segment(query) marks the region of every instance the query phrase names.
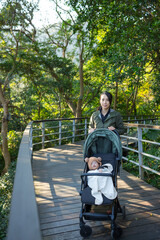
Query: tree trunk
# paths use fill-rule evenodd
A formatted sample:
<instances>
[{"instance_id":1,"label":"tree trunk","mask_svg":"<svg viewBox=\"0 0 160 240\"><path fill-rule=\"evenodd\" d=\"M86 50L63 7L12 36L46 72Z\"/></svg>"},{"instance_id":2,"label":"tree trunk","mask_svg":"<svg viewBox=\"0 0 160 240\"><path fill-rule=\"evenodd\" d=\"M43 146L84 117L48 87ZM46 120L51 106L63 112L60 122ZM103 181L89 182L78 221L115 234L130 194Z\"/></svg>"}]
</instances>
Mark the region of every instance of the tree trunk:
<instances>
[{"instance_id":1,"label":"tree trunk","mask_svg":"<svg viewBox=\"0 0 160 240\"><path fill-rule=\"evenodd\" d=\"M118 78L120 78L120 75L122 70L124 66L125 65L121 65L121 66L118 73L116 80L116 85L115 94L114 107L115 111L116 109L118 96Z\"/></svg>"},{"instance_id":2,"label":"tree trunk","mask_svg":"<svg viewBox=\"0 0 160 240\"><path fill-rule=\"evenodd\" d=\"M132 102L132 106L130 110L130 115L131 115L133 111L136 116L136 103L138 91L138 86L136 86L134 90L133 98Z\"/></svg>"},{"instance_id":3,"label":"tree trunk","mask_svg":"<svg viewBox=\"0 0 160 240\"><path fill-rule=\"evenodd\" d=\"M0 83L0 100L2 104L4 113L3 114L2 124L1 129L2 145L2 154L4 158L5 164L4 168L2 172L2 175L6 173L8 170L8 168L11 162L10 154L8 148L8 141L7 137L8 129L8 114L9 116L8 107L8 102L5 98L2 90L2 86Z\"/></svg>"},{"instance_id":4,"label":"tree trunk","mask_svg":"<svg viewBox=\"0 0 160 240\"><path fill-rule=\"evenodd\" d=\"M76 116L78 118L82 117L82 107L84 92L84 86L83 71L83 66L84 62L83 57L83 53L84 49L83 40L82 41L82 45L80 49L81 51L80 50L79 61L79 68L80 84L80 95L77 103Z\"/></svg>"},{"instance_id":5,"label":"tree trunk","mask_svg":"<svg viewBox=\"0 0 160 240\"><path fill-rule=\"evenodd\" d=\"M114 110L116 110L117 103L118 93L118 81L116 81L116 87L115 92L114 105Z\"/></svg>"}]
</instances>

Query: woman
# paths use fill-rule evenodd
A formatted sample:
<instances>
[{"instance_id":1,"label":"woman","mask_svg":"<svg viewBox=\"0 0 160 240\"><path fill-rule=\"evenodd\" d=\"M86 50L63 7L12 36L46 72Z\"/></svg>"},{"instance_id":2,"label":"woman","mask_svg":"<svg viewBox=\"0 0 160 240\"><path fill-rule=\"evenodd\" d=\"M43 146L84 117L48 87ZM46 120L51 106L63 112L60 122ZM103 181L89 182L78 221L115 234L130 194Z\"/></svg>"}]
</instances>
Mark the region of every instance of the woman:
<instances>
[{"instance_id":1,"label":"woman","mask_svg":"<svg viewBox=\"0 0 160 240\"><path fill-rule=\"evenodd\" d=\"M122 119L120 113L110 108L112 101L112 94L108 92L104 91L100 96L100 105L101 105L97 111L93 113L90 119L89 128L89 133L93 132L96 128L107 128L110 130L117 130L117 131L120 135L124 133L125 131Z\"/></svg>"}]
</instances>

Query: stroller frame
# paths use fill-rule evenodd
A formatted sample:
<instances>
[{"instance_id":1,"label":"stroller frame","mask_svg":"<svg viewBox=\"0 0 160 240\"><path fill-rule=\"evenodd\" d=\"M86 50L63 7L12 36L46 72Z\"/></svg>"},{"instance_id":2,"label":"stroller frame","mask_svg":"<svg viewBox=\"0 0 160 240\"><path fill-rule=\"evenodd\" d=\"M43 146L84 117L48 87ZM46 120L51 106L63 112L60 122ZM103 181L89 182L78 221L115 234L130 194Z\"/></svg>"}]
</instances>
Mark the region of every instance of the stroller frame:
<instances>
[{"instance_id":1,"label":"stroller frame","mask_svg":"<svg viewBox=\"0 0 160 240\"><path fill-rule=\"evenodd\" d=\"M112 239L118 239L122 233L122 229L117 225L115 221L118 213L122 213L123 219L125 218L125 206L121 207L118 196L113 200L106 200L105 202L105 197L103 196L104 203L101 205L106 206L112 206L112 210L111 213L103 213L95 212L97 213L91 212L91 208L94 203L87 202L86 198L85 196L85 201L83 196L87 195L89 188L87 184L87 176L98 176L111 177L113 181L113 185L117 191L117 174L119 173L120 165L121 165L122 149L120 139L118 134L114 130L114 132L107 129L96 129L93 133L89 134L86 140L84 145L83 158L94 156L102 156L102 162L107 163L108 159L103 160L103 156L108 157L113 157L115 165L114 166L114 170L110 173L87 173L89 169L87 163L85 163L84 171L81 175L81 190L80 192L82 204L80 214L79 216L80 234L82 237L86 237L90 236L92 232L92 228L86 224L84 220L100 221L111 220L111 235ZM109 146L104 142L106 141ZM89 193L89 199L90 197L90 191ZM98 145L97 141L100 142Z\"/></svg>"}]
</instances>

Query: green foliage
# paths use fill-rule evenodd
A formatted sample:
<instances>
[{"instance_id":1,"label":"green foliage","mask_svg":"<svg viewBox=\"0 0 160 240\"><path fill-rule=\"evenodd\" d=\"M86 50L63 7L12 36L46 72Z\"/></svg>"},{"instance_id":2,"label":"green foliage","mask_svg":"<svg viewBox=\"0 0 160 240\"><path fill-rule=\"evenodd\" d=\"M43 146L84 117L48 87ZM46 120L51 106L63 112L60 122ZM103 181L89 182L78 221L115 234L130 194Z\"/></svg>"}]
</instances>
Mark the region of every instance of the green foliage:
<instances>
[{"instance_id":1,"label":"green foliage","mask_svg":"<svg viewBox=\"0 0 160 240\"><path fill-rule=\"evenodd\" d=\"M11 197L13 188L14 176L15 174L16 162L12 162L9 168L7 173L3 176L0 177L0 213L1 211L0 218L0 239L5 239L6 235L10 210Z\"/></svg>"},{"instance_id":2,"label":"green foliage","mask_svg":"<svg viewBox=\"0 0 160 240\"><path fill-rule=\"evenodd\" d=\"M134 164L130 162L126 162L126 160L123 164L123 169L124 169L134 175L138 177L139 175L139 171L138 166L137 166Z\"/></svg>"},{"instance_id":3,"label":"green foliage","mask_svg":"<svg viewBox=\"0 0 160 240\"><path fill-rule=\"evenodd\" d=\"M160 142L160 135L158 130L153 130L155 129L151 130L153 129L144 129L143 139L154 141L156 142Z\"/></svg>"},{"instance_id":4,"label":"green foliage","mask_svg":"<svg viewBox=\"0 0 160 240\"><path fill-rule=\"evenodd\" d=\"M12 123L9 123L9 129L23 129L28 122L32 120L59 117L72 117L75 113L80 93L79 70L77 62L78 57L77 50L82 39L84 45L83 56L84 66L83 70L84 86L83 102L81 107L83 116L90 114L96 109L99 102L99 94L103 89L111 91L114 96L118 87L118 92L116 109L122 113L129 115L133 113L140 114L149 114L160 111L158 103L159 97L158 85L159 77L159 69L155 62L158 57L157 49L159 40L158 28L159 24L156 3L149 4L147 1L142 4L138 4L137 1L119 1L90 1L67 1L77 12L77 18L74 24L71 19L58 24L52 24L40 30L33 28L32 21L35 7L32 3L28 3L24 0L11 2L6 0L2 12L2 31L0 36L3 53L0 57L1 59L1 72L3 80L13 65L13 59L15 58L16 46L15 37L19 44L14 74L10 79L10 88L7 93L11 104L10 110L12 118ZM8 28L9 25L14 26L14 31L10 32ZM151 27L153 23L154 29Z\"/></svg>"},{"instance_id":5,"label":"green foliage","mask_svg":"<svg viewBox=\"0 0 160 240\"><path fill-rule=\"evenodd\" d=\"M22 132L17 132L13 130L12 130L8 132L8 146L11 157L11 161L15 162L17 159L19 148L20 143L22 136ZM0 148L0 174L1 172L2 171L4 166L4 162L1 150Z\"/></svg>"},{"instance_id":6,"label":"green foliage","mask_svg":"<svg viewBox=\"0 0 160 240\"><path fill-rule=\"evenodd\" d=\"M9 151L11 155L11 160L16 161L18 153L20 143L22 136L22 132L17 132L13 130L12 130L8 132L8 145Z\"/></svg>"},{"instance_id":7,"label":"green foliage","mask_svg":"<svg viewBox=\"0 0 160 240\"><path fill-rule=\"evenodd\" d=\"M160 73L159 64L159 48L160 36L159 32L160 26L159 15L160 3L157 1L142 1L141 4L138 0L130 1L127 0L123 1L94 1L87 1L67 0L71 5L78 15L76 24L80 24L85 23L95 41L93 55L100 57L106 62L106 75L110 83L109 85L107 81L106 87L113 90L114 96L118 87L118 92L117 109L123 109L123 113L128 115L133 114L150 113L159 111L158 103L159 97L159 77ZM146 86L146 82L148 82L150 86ZM145 89L148 89L146 93Z\"/></svg>"},{"instance_id":8,"label":"green foliage","mask_svg":"<svg viewBox=\"0 0 160 240\"><path fill-rule=\"evenodd\" d=\"M145 171L145 176L144 174L145 178L145 181L155 187L159 189L160 189L160 177L157 175L148 171Z\"/></svg>"}]
</instances>

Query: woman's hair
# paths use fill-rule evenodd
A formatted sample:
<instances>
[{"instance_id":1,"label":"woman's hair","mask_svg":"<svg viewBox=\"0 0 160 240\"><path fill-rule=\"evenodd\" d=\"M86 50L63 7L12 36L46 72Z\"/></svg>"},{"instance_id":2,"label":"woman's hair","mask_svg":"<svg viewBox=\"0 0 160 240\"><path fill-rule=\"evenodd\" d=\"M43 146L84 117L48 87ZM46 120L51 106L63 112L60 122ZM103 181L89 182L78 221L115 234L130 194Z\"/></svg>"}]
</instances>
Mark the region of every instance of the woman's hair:
<instances>
[{"instance_id":1,"label":"woman's hair","mask_svg":"<svg viewBox=\"0 0 160 240\"><path fill-rule=\"evenodd\" d=\"M112 100L112 94L106 91L105 91L100 94L100 98L101 100L101 96L105 94L107 96L111 106ZM101 108L101 106L99 106L98 109L99 111Z\"/></svg>"}]
</instances>

